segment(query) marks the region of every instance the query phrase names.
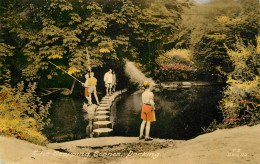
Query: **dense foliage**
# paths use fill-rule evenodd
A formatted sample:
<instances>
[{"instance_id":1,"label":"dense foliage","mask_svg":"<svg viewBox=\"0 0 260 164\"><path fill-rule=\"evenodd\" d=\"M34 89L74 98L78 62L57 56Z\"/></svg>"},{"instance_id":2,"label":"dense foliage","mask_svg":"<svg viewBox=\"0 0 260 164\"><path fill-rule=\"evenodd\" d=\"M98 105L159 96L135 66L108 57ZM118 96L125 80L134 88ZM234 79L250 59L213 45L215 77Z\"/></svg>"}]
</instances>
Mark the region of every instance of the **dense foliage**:
<instances>
[{"instance_id":1,"label":"dense foliage","mask_svg":"<svg viewBox=\"0 0 260 164\"><path fill-rule=\"evenodd\" d=\"M41 130L43 129L47 122L48 110L51 104L51 101L44 106L43 103L39 97L37 96L35 91L36 87L36 83L30 83L26 89L23 82L19 83L15 87L11 87L8 80L1 87L0 94L0 134L7 136L13 136L17 138L29 141L34 143L43 145L47 143L47 138L41 134ZM7 77L9 74L7 72Z\"/></svg>"},{"instance_id":2,"label":"dense foliage","mask_svg":"<svg viewBox=\"0 0 260 164\"><path fill-rule=\"evenodd\" d=\"M222 113L224 118L223 123L217 125L217 122L213 122L205 131L211 131L217 128L224 128L237 126L244 125L252 125L259 124L260 120L260 76L259 78L260 53L259 49L260 45L260 38L258 35L257 42L257 47L251 45L245 46L241 39L236 42L234 50L233 50L228 47L226 47L229 56L235 69L231 72L227 73L220 70L222 73L226 74L227 78L227 86L224 91L224 96L220 103L219 107Z\"/></svg>"},{"instance_id":3,"label":"dense foliage","mask_svg":"<svg viewBox=\"0 0 260 164\"><path fill-rule=\"evenodd\" d=\"M9 117L14 112L17 116L12 116L13 118L26 113L27 117L23 117L18 121L8 119L12 123L20 123L27 119L36 119L35 130L39 132L42 128L44 119L38 120L38 114L42 113L47 113L47 107L43 109L40 99L35 97L36 82L46 81L58 77L65 76L49 62L54 63L69 73L80 78L89 69L107 67L106 65L115 66L121 66L125 58L131 59L141 63L145 71L153 72L157 64L155 61L158 55L168 48L172 43L172 35L177 31L177 27L180 22L180 15L188 3L184 1L167 0L155 1L157 0L130 1L110 0L112 1L98 0L21 0L11 0L9 1L1 0L0 17L1 28L0 29L1 38L0 49L0 76L1 94L8 94L8 99L1 101L1 113L3 118ZM16 129L15 133L23 135L27 130L25 126L22 133L22 131L18 124L12 125L6 124L12 129ZM7 134L5 130L9 127L3 127L3 134ZM24 88L31 88L28 94ZM18 101L19 96L25 98ZM18 114L14 107L19 108ZM6 80L9 87L5 87ZM12 107L13 102L18 105ZM28 136L23 138L30 140ZM17 84L21 89L17 89ZM8 108L3 107L7 104ZM64 82L68 83L65 79Z\"/></svg>"},{"instance_id":4,"label":"dense foliage","mask_svg":"<svg viewBox=\"0 0 260 164\"><path fill-rule=\"evenodd\" d=\"M127 57L143 64L148 64L145 68L148 70L156 66L155 60L159 54L163 52L165 46L171 44L171 37L175 32L180 21L180 14L187 3L172 1L152 1L147 5L146 1L142 3L127 1L118 1L116 0L107 2L103 1L63 0L18 1L14 1L1 2L3 11L1 18L4 25L1 29L2 36L4 34L5 53L12 55L6 51L14 47L17 52L15 57L19 55L26 59L21 62L11 60L6 66L20 73L27 80L34 80L45 76L49 79L58 74L55 68L50 65L47 61L52 61L58 64L70 73L78 76L91 67L96 67L101 66L107 62L122 62L123 58ZM87 57L89 52L90 58Z\"/></svg>"},{"instance_id":5,"label":"dense foliage","mask_svg":"<svg viewBox=\"0 0 260 164\"><path fill-rule=\"evenodd\" d=\"M160 66L159 69L155 70L154 73L154 78L162 82L165 81L179 81L195 79L196 73L196 68L195 64L192 59L192 51L185 49L173 49L163 54L159 55L159 56L156 60L157 64Z\"/></svg>"},{"instance_id":6,"label":"dense foliage","mask_svg":"<svg viewBox=\"0 0 260 164\"><path fill-rule=\"evenodd\" d=\"M225 124L238 123L243 123L256 124L260 122L259 96L260 94L260 82L259 73L257 69L259 65L259 55L256 50L253 46L245 46L240 39L236 45L236 49L234 50L227 48L228 54L234 66L234 71L227 74L227 81L228 85L224 93L224 97L221 103L220 109L221 109L225 119L224 122Z\"/></svg>"},{"instance_id":7,"label":"dense foliage","mask_svg":"<svg viewBox=\"0 0 260 164\"><path fill-rule=\"evenodd\" d=\"M6 126L1 122L1 133L8 135L7 131L11 128L11 135L20 135L33 142L42 143L44 139L30 139L30 136L24 136L29 126L39 134L45 123L49 105L43 105L42 101L37 97L36 86L43 81L61 87L60 83L69 83L65 76L49 62L55 63L70 74L83 79L83 74L90 69L97 71L97 77L102 77L106 68L117 68L120 74L125 58L135 61L137 66L148 76L160 81L189 80L207 80L223 82L227 81L228 86L225 91L223 100L220 107L226 120L245 118L240 114L246 108L245 116L249 114L249 123L256 123L260 117L256 113L260 109L247 103L245 95L253 97L260 94L255 91L259 85L259 69L255 61L258 61L259 51L256 47L259 34L259 0L212 0L209 4L197 5L187 0L108 0L0 0L0 93L2 97L0 101L2 121L7 119L10 125ZM29 119L28 124L23 124L23 128L17 128ZM54 83L50 80L55 78L61 78ZM254 98L251 104L257 103Z\"/></svg>"},{"instance_id":8,"label":"dense foliage","mask_svg":"<svg viewBox=\"0 0 260 164\"><path fill-rule=\"evenodd\" d=\"M259 1L255 0L232 0L228 1L222 0L212 0L211 3L200 5L196 5L185 11L182 17L183 21L179 29L178 35L175 35L176 41L177 42L176 47L187 48L192 49L194 56L194 60L200 73L204 73L207 80L214 80L225 81L226 77L219 72L217 68L220 67L227 72L232 71L233 67L225 46L232 47L236 42L236 37L239 37L245 45L251 44L256 46L256 37L259 31L259 22L260 18L259 13Z\"/></svg>"}]
</instances>

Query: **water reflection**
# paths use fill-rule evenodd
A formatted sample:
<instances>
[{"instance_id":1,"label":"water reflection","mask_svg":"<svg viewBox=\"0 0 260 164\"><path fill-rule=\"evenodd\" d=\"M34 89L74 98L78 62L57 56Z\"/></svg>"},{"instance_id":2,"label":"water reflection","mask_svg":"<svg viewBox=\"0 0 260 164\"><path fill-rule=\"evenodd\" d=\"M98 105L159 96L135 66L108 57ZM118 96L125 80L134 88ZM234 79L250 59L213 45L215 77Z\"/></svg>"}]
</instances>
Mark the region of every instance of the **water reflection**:
<instances>
[{"instance_id":1,"label":"water reflection","mask_svg":"<svg viewBox=\"0 0 260 164\"><path fill-rule=\"evenodd\" d=\"M190 139L199 135L202 131L201 127L208 126L210 122L212 122L214 118L220 119L220 114L218 113L217 106L221 96L220 92L222 87L210 86L195 86L197 87L183 88L179 88L175 90L165 90L161 92L155 92L156 113L156 117L157 121L152 123L151 128L150 136L155 137L171 139ZM139 136L139 127L141 123L140 115L141 111L141 97L142 91L138 91L128 96L124 96L117 100L114 104L112 109L113 117L114 135L123 136Z\"/></svg>"},{"instance_id":2,"label":"water reflection","mask_svg":"<svg viewBox=\"0 0 260 164\"><path fill-rule=\"evenodd\" d=\"M175 90L166 90L158 92L154 92L156 107L156 122L152 122L151 127L150 136L155 138L176 139L182 139L180 140L190 139L199 135L202 131L201 127L209 125L215 118L220 119L220 114L217 108L218 103L221 97L221 87L211 86L193 86L195 87L183 88L179 88ZM51 126L47 127L44 132L50 141L57 142L87 138L86 129L88 122L86 118L84 120L84 115L82 107L85 99L82 99L70 97L63 97L61 98L52 99L54 104L50 110ZM141 122L140 113L141 115L141 95L143 91L139 90L131 94L125 94L116 98L111 108L110 119L112 121L113 135L120 136L139 136L139 130Z\"/></svg>"},{"instance_id":3,"label":"water reflection","mask_svg":"<svg viewBox=\"0 0 260 164\"><path fill-rule=\"evenodd\" d=\"M53 100L53 105L49 110L51 122L52 126L45 128L44 132L49 140L52 141L58 142L72 140L84 138L86 137L86 129L87 123L84 119L84 115L83 112L82 107L84 100L83 100L76 98L66 97L62 97Z\"/></svg>"}]
</instances>

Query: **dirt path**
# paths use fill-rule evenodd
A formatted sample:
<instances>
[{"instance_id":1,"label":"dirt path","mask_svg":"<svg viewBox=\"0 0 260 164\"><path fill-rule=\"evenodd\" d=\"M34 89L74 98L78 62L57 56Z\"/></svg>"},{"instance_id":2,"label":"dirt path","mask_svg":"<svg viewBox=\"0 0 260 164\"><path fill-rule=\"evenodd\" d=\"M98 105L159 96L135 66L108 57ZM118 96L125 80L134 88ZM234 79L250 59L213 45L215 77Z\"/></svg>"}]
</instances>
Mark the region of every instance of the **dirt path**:
<instances>
[{"instance_id":1,"label":"dirt path","mask_svg":"<svg viewBox=\"0 0 260 164\"><path fill-rule=\"evenodd\" d=\"M50 144L46 147L36 145L23 141L12 138L0 137L0 160L6 164L12 163L23 164L37 163L38 164L65 164L84 163L93 164L97 163L130 164L140 164L144 163L155 164L207 164L257 164L260 160L260 124L253 127L248 127L246 126L232 129L218 130L212 133L202 135L187 141L183 141L156 139L152 141L146 142L142 140L140 142L137 137L106 137L86 139L61 143L54 143Z\"/></svg>"},{"instance_id":2,"label":"dirt path","mask_svg":"<svg viewBox=\"0 0 260 164\"><path fill-rule=\"evenodd\" d=\"M137 69L133 62L127 61L126 60L125 71L126 73L129 77L131 82L142 84L145 81L149 82L153 85L155 85L154 79L153 81L152 78L147 78L141 71Z\"/></svg>"},{"instance_id":3,"label":"dirt path","mask_svg":"<svg viewBox=\"0 0 260 164\"><path fill-rule=\"evenodd\" d=\"M148 157L137 156L118 161L110 162L114 164L117 163L129 164L134 163L165 164L260 164L260 125L252 127L248 127L246 126L232 129L218 130L212 133L207 134L199 136L191 140L176 144L176 147L172 148L166 148L161 150L153 151L154 154L159 153L159 157L155 159Z\"/></svg>"},{"instance_id":4,"label":"dirt path","mask_svg":"<svg viewBox=\"0 0 260 164\"><path fill-rule=\"evenodd\" d=\"M185 141L166 140L160 139L154 139L153 141L147 142L143 140L139 140L138 137L103 137L101 138L97 138L83 139L81 140L62 143L57 143L49 144L48 147L52 149L59 150L59 151L80 156L87 158L91 160L95 160L94 163L106 163L111 162L117 160L122 160L133 156L137 153L142 154L145 156L149 156L152 158L157 158L159 154L148 154L149 152L159 150L166 148L174 148L178 144Z\"/></svg>"}]
</instances>

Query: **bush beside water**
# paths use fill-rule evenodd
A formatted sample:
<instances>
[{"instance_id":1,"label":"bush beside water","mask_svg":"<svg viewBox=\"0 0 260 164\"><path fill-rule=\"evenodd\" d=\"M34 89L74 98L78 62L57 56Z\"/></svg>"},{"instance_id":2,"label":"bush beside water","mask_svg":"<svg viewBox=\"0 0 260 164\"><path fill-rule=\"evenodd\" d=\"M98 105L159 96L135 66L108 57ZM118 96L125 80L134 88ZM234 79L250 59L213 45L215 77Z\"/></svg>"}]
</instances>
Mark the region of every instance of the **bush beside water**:
<instances>
[{"instance_id":1,"label":"bush beside water","mask_svg":"<svg viewBox=\"0 0 260 164\"><path fill-rule=\"evenodd\" d=\"M36 87L36 83L29 83L27 88L25 88L24 83L18 83L16 87L12 87L7 83L1 86L0 95L0 135L7 136L15 137L19 139L25 140L36 144L43 145L48 142L46 136L42 135L41 131L47 123L48 110L51 104L51 101L44 106L40 98L36 96L36 92L35 91Z\"/></svg>"},{"instance_id":2,"label":"bush beside water","mask_svg":"<svg viewBox=\"0 0 260 164\"><path fill-rule=\"evenodd\" d=\"M220 103L219 108L222 113L224 118L223 123L219 124L215 121L207 128L202 128L206 132L210 132L215 130L219 128L230 128L243 125L247 125L252 126L260 123L260 81L258 68L259 64L260 44L260 35L257 39L258 46L255 47L250 45L246 47L239 39L236 44L235 49L229 49L227 46L227 51L234 68L232 72L227 73L221 72L227 76L227 85L224 91L224 96ZM219 72L221 69L219 66Z\"/></svg>"}]
</instances>

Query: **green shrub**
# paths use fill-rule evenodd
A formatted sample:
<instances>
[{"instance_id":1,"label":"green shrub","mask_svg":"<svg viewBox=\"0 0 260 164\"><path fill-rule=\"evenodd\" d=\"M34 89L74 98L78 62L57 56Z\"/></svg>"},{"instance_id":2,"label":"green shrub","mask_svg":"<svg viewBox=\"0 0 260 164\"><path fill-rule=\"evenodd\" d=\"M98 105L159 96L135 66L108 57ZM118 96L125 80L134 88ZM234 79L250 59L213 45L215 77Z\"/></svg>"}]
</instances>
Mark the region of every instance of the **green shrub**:
<instances>
[{"instance_id":1,"label":"green shrub","mask_svg":"<svg viewBox=\"0 0 260 164\"><path fill-rule=\"evenodd\" d=\"M203 130L209 132L215 129L220 128L229 128L244 125L254 125L260 123L260 81L258 69L259 63L259 53L256 47L250 45L245 47L241 40L238 40L235 47L233 50L226 47L228 55L233 64L234 70L228 73L223 72L227 77L227 86L224 91L224 95L222 100L220 102L219 108L222 113L224 118L223 123L218 125L213 123L206 129L205 127ZM258 45L260 45L260 40L259 39ZM221 71L221 67L217 69Z\"/></svg>"},{"instance_id":2,"label":"green shrub","mask_svg":"<svg viewBox=\"0 0 260 164\"><path fill-rule=\"evenodd\" d=\"M16 87L12 87L9 85L2 85L0 92L1 96L0 97L0 134L6 136L12 136L21 139L26 140L33 143L43 145L47 143L47 138L41 134L41 131L44 127L47 121L48 112L49 106L50 108L51 100L47 105L43 105L43 104L40 98L36 96L36 92L35 91L36 87L36 83L29 83L29 84L26 90L22 81Z\"/></svg>"}]
</instances>

